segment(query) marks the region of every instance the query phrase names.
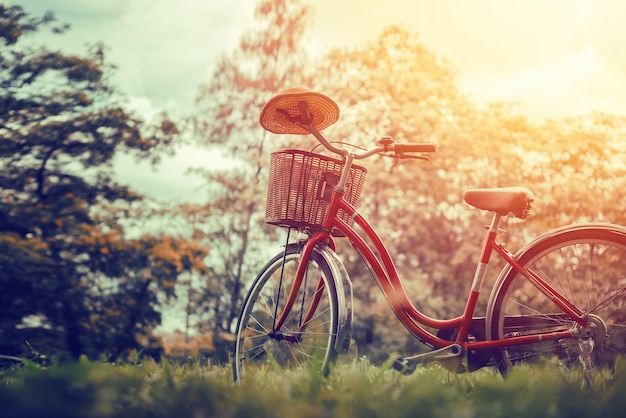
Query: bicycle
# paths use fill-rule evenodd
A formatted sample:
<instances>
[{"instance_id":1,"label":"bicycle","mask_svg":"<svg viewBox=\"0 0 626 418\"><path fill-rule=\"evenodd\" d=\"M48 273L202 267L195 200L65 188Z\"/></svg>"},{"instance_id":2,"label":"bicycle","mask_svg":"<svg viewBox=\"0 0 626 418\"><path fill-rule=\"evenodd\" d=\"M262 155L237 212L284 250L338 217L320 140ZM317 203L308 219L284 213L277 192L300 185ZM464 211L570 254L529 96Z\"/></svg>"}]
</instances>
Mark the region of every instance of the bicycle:
<instances>
[{"instance_id":1,"label":"bicycle","mask_svg":"<svg viewBox=\"0 0 626 418\"><path fill-rule=\"evenodd\" d=\"M456 372L473 371L488 365L496 367L503 375L517 362L554 355L568 365L581 363L585 383L590 380L594 366L613 366L619 355L626 352L626 227L606 223L589 223L569 225L544 233L513 254L497 241L502 218L509 215L526 219L534 199L533 193L525 187L484 188L467 190L462 198L471 206L490 212L491 216L463 314L451 319L431 318L423 313L409 300L390 255L376 231L356 208L367 170L353 162L379 154L400 158L426 159L438 149L434 143L400 144L385 136L371 149L356 153L334 145L320 133L338 120L339 108L328 96L306 89L297 88L283 91L269 100L261 110L260 123L264 129L277 134L311 134L338 159L307 151L286 149L271 154L265 222L289 229L284 250L268 262L255 279L243 303L236 329L233 362L234 381L243 380L246 365L271 363L286 368L312 363L326 376L339 355L347 353L352 337L353 297L350 276L335 250L335 238L347 238L366 262L392 310L408 332L427 346L431 351L393 359L393 368L405 374L411 374L418 364L433 361L449 363ZM490 260L495 252L506 264L491 290L485 317L474 317ZM289 242L292 228L304 233L306 238L297 242Z\"/></svg>"}]
</instances>

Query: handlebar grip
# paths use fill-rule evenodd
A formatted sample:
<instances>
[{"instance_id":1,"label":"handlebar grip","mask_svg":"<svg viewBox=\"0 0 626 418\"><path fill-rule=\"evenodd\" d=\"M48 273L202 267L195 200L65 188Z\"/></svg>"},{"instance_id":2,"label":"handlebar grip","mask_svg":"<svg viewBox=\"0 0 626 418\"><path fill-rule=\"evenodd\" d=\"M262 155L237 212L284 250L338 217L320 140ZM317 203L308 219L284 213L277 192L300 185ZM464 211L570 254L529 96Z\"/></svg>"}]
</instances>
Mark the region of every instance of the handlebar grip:
<instances>
[{"instance_id":1,"label":"handlebar grip","mask_svg":"<svg viewBox=\"0 0 626 418\"><path fill-rule=\"evenodd\" d=\"M418 144L394 144L394 151L398 154L414 152L423 153L437 153L437 145L432 143L420 143Z\"/></svg>"}]
</instances>

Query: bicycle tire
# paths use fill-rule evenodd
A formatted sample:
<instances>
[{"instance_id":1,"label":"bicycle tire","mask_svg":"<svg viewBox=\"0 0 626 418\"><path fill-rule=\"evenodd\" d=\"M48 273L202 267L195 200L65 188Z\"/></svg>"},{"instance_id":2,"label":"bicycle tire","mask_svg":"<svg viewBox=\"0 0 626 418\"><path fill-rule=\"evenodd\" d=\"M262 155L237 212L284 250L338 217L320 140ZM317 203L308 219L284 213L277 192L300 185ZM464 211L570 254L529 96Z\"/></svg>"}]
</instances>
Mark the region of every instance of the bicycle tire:
<instances>
[{"instance_id":1,"label":"bicycle tire","mask_svg":"<svg viewBox=\"0 0 626 418\"><path fill-rule=\"evenodd\" d=\"M271 337L272 325L279 315L290 290L301 257L302 245L292 244L287 247L285 252L277 255L268 262L254 281L245 299L240 313L236 330L233 361L233 377L236 382L243 381L246 366L255 365L260 367L272 365L287 369L306 367L318 368L324 375L328 375L338 353L335 349L338 323L338 302L335 285L330 268L326 260L316 250L312 253L305 278L293 308L280 331L281 335L297 335L297 341L289 340L283 337ZM323 292L315 313L303 331L299 331L320 279L324 285Z\"/></svg>"},{"instance_id":2,"label":"bicycle tire","mask_svg":"<svg viewBox=\"0 0 626 418\"><path fill-rule=\"evenodd\" d=\"M594 364L602 366L614 366L617 357L626 352L626 228L607 224L588 224L562 228L542 236L515 256L522 267L530 268L583 312L590 315L597 334L593 336L596 344L591 354ZM493 340L539 332L546 332L569 329L575 325L571 318L565 318L560 309L526 279L509 267L503 273L494 287L487 311L487 333ZM566 366L576 363L580 352L577 339L569 338L508 347L494 351L494 359L498 368L503 375L516 363L557 356Z\"/></svg>"}]
</instances>

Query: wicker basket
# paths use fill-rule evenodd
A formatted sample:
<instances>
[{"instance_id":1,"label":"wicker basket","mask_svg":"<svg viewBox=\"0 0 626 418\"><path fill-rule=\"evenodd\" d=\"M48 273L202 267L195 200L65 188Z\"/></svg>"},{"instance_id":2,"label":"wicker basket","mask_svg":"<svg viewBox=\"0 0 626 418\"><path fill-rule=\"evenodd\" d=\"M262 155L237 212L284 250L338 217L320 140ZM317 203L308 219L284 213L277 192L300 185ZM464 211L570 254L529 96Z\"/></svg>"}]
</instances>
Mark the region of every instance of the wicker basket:
<instances>
[{"instance_id":1,"label":"wicker basket","mask_svg":"<svg viewBox=\"0 0 626 418\"><path fill-rule=\"evenodd\" d=\"M340 177L343 165L342 161L322 155L300 150L279 150L271 154L265 218L266 222L277 226L297 228L301 230L307 229L316 232L322 229L324 221L328 213L333 189ZM350 171L346 185L344 197L352 206L357 206L367 171L364 167L353 165ZM338 217L346 222L353 221L346 213L340 210ZM333 231L333 235L340 235L339 231Z\"/></svg>"}]
</instances>

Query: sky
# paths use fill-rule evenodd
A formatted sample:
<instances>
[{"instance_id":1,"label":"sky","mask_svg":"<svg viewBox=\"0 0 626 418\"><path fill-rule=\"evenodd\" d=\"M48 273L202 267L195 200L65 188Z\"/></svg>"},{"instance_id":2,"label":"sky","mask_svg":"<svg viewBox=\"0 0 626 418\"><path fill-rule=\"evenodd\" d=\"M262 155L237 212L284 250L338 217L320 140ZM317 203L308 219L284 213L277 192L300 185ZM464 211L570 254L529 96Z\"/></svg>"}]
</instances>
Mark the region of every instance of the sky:
<instances>
[{"instance_id":1,"label":"sky","mask_svg":"<svg viewBox=\"0 0 626 418\"><path fill-rule=\"evenodd\" d=\"M307 47L318 53L331 46L360 44L375 38L389 24L404 24L418 32L424 45L448 60L457 69L459 86L477 101L507 101L516 103L518 112L535 120L574 116L597 110L626 115L626 49L621 45L626 38L626 2L618 0L413 0L317 0L309 2L315 11L315 23L308 36ZM161 109L188 111L192 109L199 84L207 81L218 57L235 49L241 35L254 21L255 0L13 0L35 15L51 9L60 21L71 24L71 30L62 37L46 35L45 43L79 53L84 52L87 44L103 41L110 49L109 59L118 66L114 81L119 90L128 96L135 107L146 112ZM186 148L174 158L166 159L156 172L122 157L117 164L120 179L139 191L163 200L197 200L193 189L199 183L183 175L186 167L216 165L215 155Z\"/></svg>"}]
</instances>

